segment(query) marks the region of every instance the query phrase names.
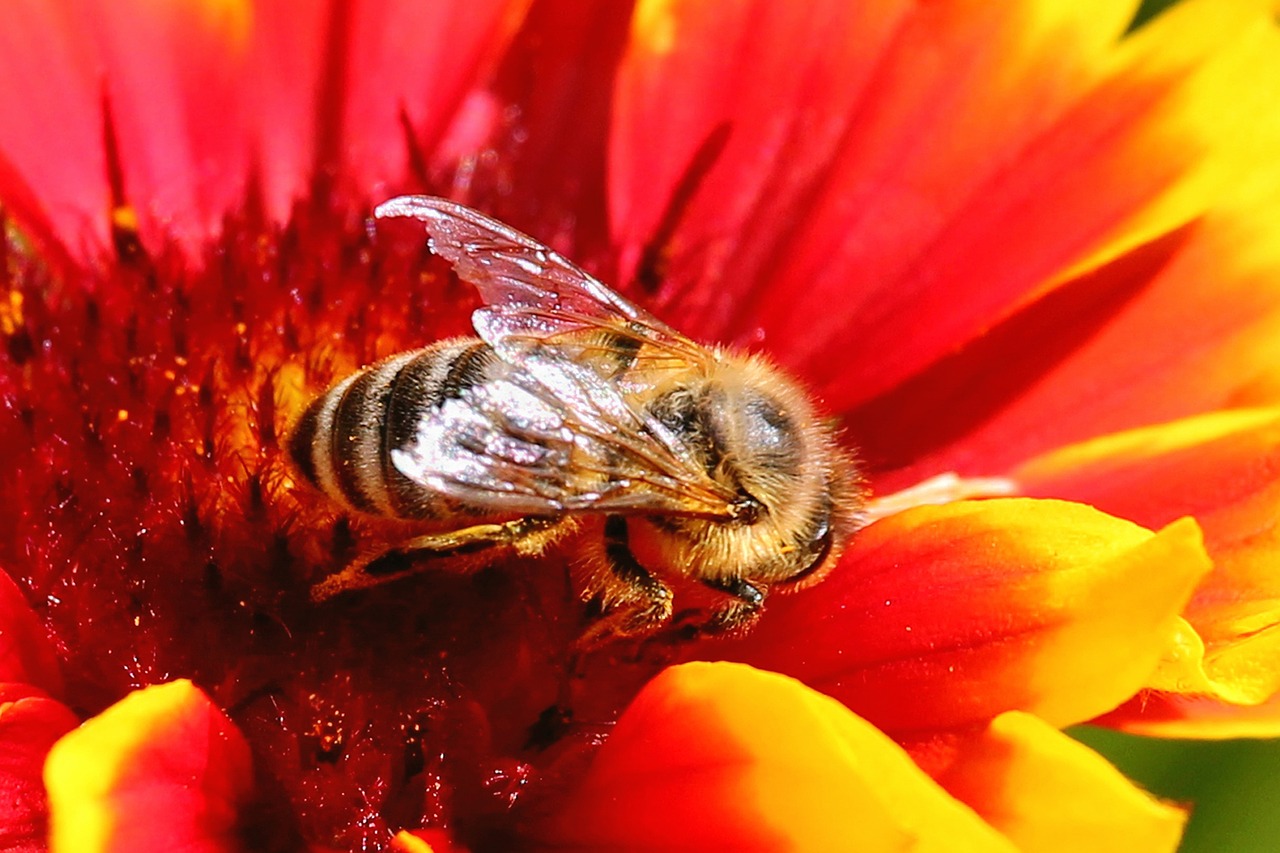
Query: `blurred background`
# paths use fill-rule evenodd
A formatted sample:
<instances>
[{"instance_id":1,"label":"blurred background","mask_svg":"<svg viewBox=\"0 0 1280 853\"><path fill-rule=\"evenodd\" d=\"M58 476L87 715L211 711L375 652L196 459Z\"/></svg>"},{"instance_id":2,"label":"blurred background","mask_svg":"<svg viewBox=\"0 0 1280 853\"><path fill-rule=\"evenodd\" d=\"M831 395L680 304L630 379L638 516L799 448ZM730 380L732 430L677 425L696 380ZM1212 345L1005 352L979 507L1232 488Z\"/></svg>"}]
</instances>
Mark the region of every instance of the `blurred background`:
<instances>
[{"instance_id":1,"label":"blurred background","mask_svg":"<svg viewBox=\"0 0 1280 853\"><path fill-rule=\"evenodd\" d=\"M1162 798L1193 808L1181 850L1187 853L1248 853L1280 850L1280 741L1245 740L1177 742L1136 737L1089 727L1079 727L1069 733L1111 759L1126 776Z\"/></svg>"}]
</instances>

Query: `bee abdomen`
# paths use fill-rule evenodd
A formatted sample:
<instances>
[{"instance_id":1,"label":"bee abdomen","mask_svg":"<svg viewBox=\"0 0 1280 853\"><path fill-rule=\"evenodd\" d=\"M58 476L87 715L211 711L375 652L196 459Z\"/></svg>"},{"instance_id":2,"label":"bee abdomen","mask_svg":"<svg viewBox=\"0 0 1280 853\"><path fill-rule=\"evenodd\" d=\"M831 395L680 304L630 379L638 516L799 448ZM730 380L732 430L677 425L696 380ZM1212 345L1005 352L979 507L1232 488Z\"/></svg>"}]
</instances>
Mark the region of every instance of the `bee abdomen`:
<instances>
[{"instance_id":1,"label":"bee abdomen","mask_svg":"<svg viewBox=\"0 0 1280 853\"><path fill-rule=\"evenodd\" d=\"M354 510L386 516L417 519L437 517L449 510L447 501L401 474L390 462L390 449L407 445L414 437L422 419L447 399L484 380L495 353L486 344L473 338L442 342L432 347L393 356L352 375L312 401L291 430L285 447L297 473L329 497Z\"/></svg>"},{"instance_id":2,"label":"bee abdomen","mask_svg":"<svg viewBox=\"0 0 1280 853\"><path fill-rule=\"evenodd\" d=\"M351 375L311 402L291 431L287 443L287 451L297 473L331 498L352 509L387 515L389 507L382 472L382 433L386 410L400 370L417 356L406 352Z\"/></svg>"}]
</instances>

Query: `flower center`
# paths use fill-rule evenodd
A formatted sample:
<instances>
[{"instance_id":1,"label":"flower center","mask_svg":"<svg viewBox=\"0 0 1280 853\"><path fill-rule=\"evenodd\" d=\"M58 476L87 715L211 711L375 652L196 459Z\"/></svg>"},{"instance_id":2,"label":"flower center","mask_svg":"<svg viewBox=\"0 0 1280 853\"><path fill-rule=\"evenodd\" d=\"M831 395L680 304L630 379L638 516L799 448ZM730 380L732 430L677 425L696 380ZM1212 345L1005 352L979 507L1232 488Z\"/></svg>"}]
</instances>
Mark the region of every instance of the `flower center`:
<instances>
[{"instance_id":1,"label":"flower center","mask_svg":"<svg viewBox=\"0 0 1280 853\"><path fill-rule=\"evenodd\" d=\"M560 778L586 754L640 684L661 665L659 647L606 651L573 668L569 648L587 618L568 581L566 554L509 559L468 574L429 568L413 578L314 604L310 587L363 551L406 534L402 525L343 514L322 496L290 481L278 446L285 426L314 394L363 363L468 331L473 294L426 261L421 245L372 244L360 216L303 210L281 231L246 217L228 222L203 271L192 274L177 254L150 257L135 253L80 281L51 275L26 248L12 242L2 325L11 365L1 376L0 435L10 453L0 554L45 619L63 654L71 707L92 715L137 687L189 676L229 713L252 743L262 785L264 827L289 814L306 840L342 847L382 846L390 829L447 825L478 846L500 846L531 802L554 796Z\"/></svg>"}]
</instances>

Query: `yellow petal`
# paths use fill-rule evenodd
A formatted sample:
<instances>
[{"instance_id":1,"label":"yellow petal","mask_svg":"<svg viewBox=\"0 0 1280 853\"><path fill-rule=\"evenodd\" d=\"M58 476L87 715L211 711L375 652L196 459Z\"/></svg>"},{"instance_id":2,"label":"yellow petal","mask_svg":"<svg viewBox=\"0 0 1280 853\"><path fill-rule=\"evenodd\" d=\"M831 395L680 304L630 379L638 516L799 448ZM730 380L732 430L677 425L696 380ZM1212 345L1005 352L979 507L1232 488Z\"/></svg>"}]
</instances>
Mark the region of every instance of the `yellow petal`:
<instances>
[{"instance_id":1,"label":"yellow petal","mask_svg":"<svg viewBox=\"0 0 1280 853\"><path fill-rule=\"evenodd\" d=\"M1182 810L1156 800L1132 784L1102 757L1032 715L1011 711L995 719L984 734L966 743L940 782L1016 843L1020 850L1041 853L1087 851L1091 853L1131 853L1135 851L1175 851L1187 816Z\"/></svg>"},{"instance_id":2,"label":"yellow petal","mask_svg":"<svg viewBox=\"0 0 1280 853\"><path fill-rule=\"evenodd\" d=\"M832 575L811 589L770 602L767 614L749 635L720 644L715 653L790 674L834 697L894 737L913 743L934 733L972 729L1009 710L1029 711L1060 727L1088 720L1117 706L1143 687L1178 636L1179 616L1197 584L1211 568L1195 521L1181 519L1156 533L1085 505L1052 500L1000 499L921 507L884 519L860 531Z\"/></svg>"},{"instance_id":3,"label":"yellow petal","mask_svg":"<svg viewBox=\"0 0 1280 853\"><path fill-rule=\"evenodd\" d=\"M1280 691L1280 584L1274 570L1280 551L1280 474L1280 409L1225 411L1129 431L1070 446L1025 463L1014 475L1029 493L1066 496L1150 526L1184 514L1194 515L1204 530L1207 549L1216 570L1202 582L1187 607L1176 639L1148 685L1158 693L1128 707L1134 731L1147 722L1162 725L1183 713L1203 714L1210 709L1203 701L1185 703L1170 696L1208 698L1239 706L1259 706ZM1206 713L1206 724L1223 723L1223 714ZM1248 713L1252 727L1267 714ZM1119 718L1108 718L1108 724L1121 725Z\"/></svg>"},{"instance_id":4,"label":"yellow petal","mask_svg":"<svg viewBox=\"0 0 1280 853\"><path fill-rule=\"evenodd\" d=\"M395 853L434 853L432 846L425 840L406 831L402 830L391 839L391 850Z\"/></svg>"},{"instance_id":5,"label":"yellow petal","mask_svg":"<svg viewBox=\"0 0 1280 853\"><path fill-rule=\"evenodd\" d=\"M239 826L240 808L252 789L252 768L247 744L231 722L189 681L181 680L136 691L59 740L48 755L44 773L50 809L50 850L54 853L122 853L139 850L230 851L241 849L234 834Z\"/></svg>"},{"instance_id":6,"label":"yellow petal","mask_svg":"<svg viewBox=\"0 0 1280 853\"><path fill-rule=\"evenodd\" d=\"M732 663L691 663L669 668L651 681L630 705L564 807L537 832L551 845L596 850L709 850L1012 851L1013 846L925 775L898 745L837 702L787 677Z\"/></svg>"},{"instance_id":7,"label":"yellow petal","mask_svg":"<svg viewBox=\"0 0 1280 853\"><path fill-rule=\"evenodd\" d=\"M1177 4L1124 43L1120 56L1121 80L1167 79L1173 84L1150 119L1145 133L1134 138L1127 168L1115 176L1120 185L1160 165L1159 151L1176 157L1191 151L1200 157L1157 198L1133 215L1126 224L1082 260L1060 274L1056 281L1066 281L1191 220L1241 184L1257 182L1260 173L1276 173L1275 149L1280 142L1280 110L1275 110L1275 88L1280 82L1280 38L1273 21L1269 3L1256 0L1191 0Z\"/></svg>"}]
</instances>

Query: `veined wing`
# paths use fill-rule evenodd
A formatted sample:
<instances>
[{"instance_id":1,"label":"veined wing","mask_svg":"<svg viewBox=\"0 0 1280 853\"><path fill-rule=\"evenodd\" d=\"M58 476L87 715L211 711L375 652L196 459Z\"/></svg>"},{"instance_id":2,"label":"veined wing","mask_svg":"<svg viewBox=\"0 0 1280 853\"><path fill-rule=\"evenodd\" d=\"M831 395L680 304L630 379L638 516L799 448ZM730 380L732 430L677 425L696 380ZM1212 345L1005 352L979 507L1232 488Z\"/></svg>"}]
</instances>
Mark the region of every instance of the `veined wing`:
<instances>
[{"instance_id":1,"label":"veined wing","mask_svg":"<svg viewBox=\"0 0 1280 853\"><path fill-rule=\"evenodd\" d=\"M472 316L477 333L504 358L517 363L530 350L552 348L568 359L592 366L604 376L633 384L658 381L663 374L705 368L716 356L621 296L558 253L514 229L453 201L425 196L403 196L383 203L374 211L377 218L410 217L422 221L430 236L430 248L453 264L460 278L476 286L486 304Z\"/></svg>"},{"instance_id":2,"label":"veined wing","mask_svg":"<svg viewBox=\"0 0 1280 853\"><path fill-rule=\"evenodd\" d=\"M682 437L649 415L642 404L654 389L704 373L717 357L625 299L556 252L512 228L453 201L425 196L405 196L385 202L374 212L378 218L411 217L424 223L432 250L452 263L460 277L477 287L486 305L473 314L474 328L511 368L503 383L478 389L442 407L439 416L424 422L416 446L398 451L396 465L409 477L462 500L517 512L553 513L576 510L678 513L732 518L738 496L714 480Z\"/></svg>"},{"instance_id":3,"label":"veined wing","mask_svg":"<svg viewBox=\"0 0 1280 853\"><path fill-rule=\"evenodd\" d=\"M572 511L690 515L732 519L736 495L670 446L673 436L651 432L617 391L591 369L553 356L533 357L529 365L503 364L496 372L423 418L410 445L390 451L393 465L411 480L476 508L496 513L555 515Z\"/></svg>"}]
</instances>

